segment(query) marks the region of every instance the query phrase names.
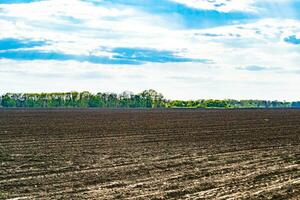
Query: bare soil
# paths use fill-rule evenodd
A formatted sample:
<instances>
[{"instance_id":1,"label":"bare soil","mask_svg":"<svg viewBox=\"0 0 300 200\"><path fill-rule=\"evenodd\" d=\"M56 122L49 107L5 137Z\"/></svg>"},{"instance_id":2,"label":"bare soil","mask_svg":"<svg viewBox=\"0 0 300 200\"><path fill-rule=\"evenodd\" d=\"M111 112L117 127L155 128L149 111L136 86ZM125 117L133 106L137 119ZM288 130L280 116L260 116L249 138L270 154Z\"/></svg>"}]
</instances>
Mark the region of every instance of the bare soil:
<instances>
[{"instance_id":1,"label":"bare soil","mask_svg":"<svg viewBox=\"0 0 300 200\"><path fill-rule=\"evenodd\" d=\"M0 199L159 199L300 199L300 110L287 109L261 110L187 110L181 109L139 110L67 109L37 110L15 109L0 109Z\"/></svg>"}]
</instances>

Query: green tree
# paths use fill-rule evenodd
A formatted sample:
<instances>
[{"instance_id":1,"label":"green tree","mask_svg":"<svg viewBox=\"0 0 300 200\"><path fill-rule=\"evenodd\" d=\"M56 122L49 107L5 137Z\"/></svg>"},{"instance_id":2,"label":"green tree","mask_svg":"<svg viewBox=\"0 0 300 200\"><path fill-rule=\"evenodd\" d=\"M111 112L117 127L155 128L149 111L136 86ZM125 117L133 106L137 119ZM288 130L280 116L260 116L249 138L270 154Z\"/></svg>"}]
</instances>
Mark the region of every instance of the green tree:
<instances>
[{"instance_id":1,"label":"green tree","mask_svg":"<svg viewBox=\"0 0 300 200\"><path fill-rule=\"evenodd\" d=\"M1 105L4 107L16 107L16 101L7 94L3 96L2 99Z\"/></svg>"}]
</instances>

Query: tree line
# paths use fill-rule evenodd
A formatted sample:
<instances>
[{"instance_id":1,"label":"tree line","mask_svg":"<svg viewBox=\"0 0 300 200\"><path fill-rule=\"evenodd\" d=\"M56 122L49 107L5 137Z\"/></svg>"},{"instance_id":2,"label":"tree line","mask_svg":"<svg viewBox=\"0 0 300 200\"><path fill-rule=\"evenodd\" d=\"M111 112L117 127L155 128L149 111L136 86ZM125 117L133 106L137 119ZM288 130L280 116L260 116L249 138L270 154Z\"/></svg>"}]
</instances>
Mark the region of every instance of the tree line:
<instances>
[{"instance_id":1,"label":"tree line","mask_svg":"<svg viewBox=\"0 0 300 200\"><path fill-rule=\"evenodd\" d=\"M261 100L235 100L231 99L223 100L218 100L210 99L208 100L184 101L179 100L171 101L168 104L169 107L173 107L192 108L285 108L296 107L300 107L300 103L299 101L299 105L295 106L294 103L296 102L290 103L292 102L271 101Z\"/></svg>"},{"instance_id":2,"label":"tree line","mask_svg":"<svg viewBox=\"0 0 300 200\"><path fill-rule=\"evenodd\" d=\"M0 103L1 107L13 107L36 108L57 108L62 107L69 108L67 107L80 108L300 108L300 102L287 102L277 101L255 100L235 100L231 99L223 100L216 100L212 99L206 100L193 100L189 101L177 100L166 100L162 94L152 89L136 94L129 92L122 92L121 94L111 93L101 93L93 94L87 91L83 92L52 93L7 93L1 96L0 97Z\"/></svg>"},{"instance_id":3,"label":"tree line","mask_svg":"<svg viewBox=\"0 0 300 200\"><path fill-rule=\"evenodd\" d=\"M82 92L55 93L8 93L2 96L0 99L2 107L12 107L45 108L65 107L84 108L92 107L105 108L156 108L165 107L165 100L162 94L158 93L154 90L146 90L138 94L134 94L131 92L124 92L120 94L112 93L102 93L92 94L86 91Z\"/></svg>"}]
</instances>

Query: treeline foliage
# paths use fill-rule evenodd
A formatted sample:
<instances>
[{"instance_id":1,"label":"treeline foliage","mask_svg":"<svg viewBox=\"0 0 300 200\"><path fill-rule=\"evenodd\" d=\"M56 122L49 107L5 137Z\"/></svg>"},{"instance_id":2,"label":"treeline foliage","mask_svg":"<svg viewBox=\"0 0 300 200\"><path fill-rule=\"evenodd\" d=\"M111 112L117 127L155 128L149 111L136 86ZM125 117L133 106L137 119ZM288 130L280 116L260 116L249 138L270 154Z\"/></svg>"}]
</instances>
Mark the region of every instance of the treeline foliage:
<instances>
[{"instance_id":1,"label":"treeline foliage","mask_svg":"<svg viewBox=\"0 0 300 200\"><path fill-rule=\"evenodd\" d=\"M215 100L211 99L209 100L205 100L187 101L183 101L179 100L171 101L168 104L169 107L188 108L285 108L296 107L296 102L291 103L289 102L272 101L260 100L239 100L241 101L229 99L227 100ZM299 103L299 108L300 106L300 101Z\"/></svg>"},{"instance_id":2,"label":"treeline foliage","mask_svg":"<svg viewBox=\"0 0 300 200\"><path fill-rule=\"evenodd\" d=\"M1 105L4 107L19 107L42 108L69 107L87 108L87 107L110 108L154 108L165 107L165 100L162 95L154 90L150 89L138 94L134 94L131 92L124 92L120 94L110 93L102 93L92 94L89 92L85 92L53 93L8 93L2 96L1 101Z\"/></svg>"},{"instance_id":3,"label":"treeline foliage","mask_svg":"<svg viewBox=\"0 0 300 200\"><path fill-rule=\"evenodd\" d=\"M150 89L137 94L130 92L124 92L120 94L110 93L102 93L92 94L88 92L49 93L8 93L0 97L0 102L2 107L16 107L39 108L71 107L84 108L161 108L165 107L168 108L292 108L300 108L300 102L284 102L276 101L254 100L243 100L239 101L230 99L226 100L204 100L186 101L178 100L170 101L165 99L162 94L159 93L154 90Z\"/></svg>"}]
</instances>

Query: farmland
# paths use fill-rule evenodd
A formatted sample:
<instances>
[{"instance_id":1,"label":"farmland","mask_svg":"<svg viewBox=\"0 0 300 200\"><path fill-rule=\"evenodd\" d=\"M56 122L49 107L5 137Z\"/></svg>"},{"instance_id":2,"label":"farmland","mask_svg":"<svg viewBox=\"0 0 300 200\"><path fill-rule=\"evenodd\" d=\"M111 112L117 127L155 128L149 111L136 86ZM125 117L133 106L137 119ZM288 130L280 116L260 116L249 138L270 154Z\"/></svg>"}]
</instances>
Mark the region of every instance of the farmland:
<instances>
[{"instance_id":1,"label":"farmland","mask_svg":"<svg viewBox=\"0 0 300 200\"><path fill-rule=\"evenodd\" d=\"M33 199L231 199L300 199L300 109L245 109L221 110L155 109L0 109L0 199L16 198Z\"/></svg>"}]
</instances>

